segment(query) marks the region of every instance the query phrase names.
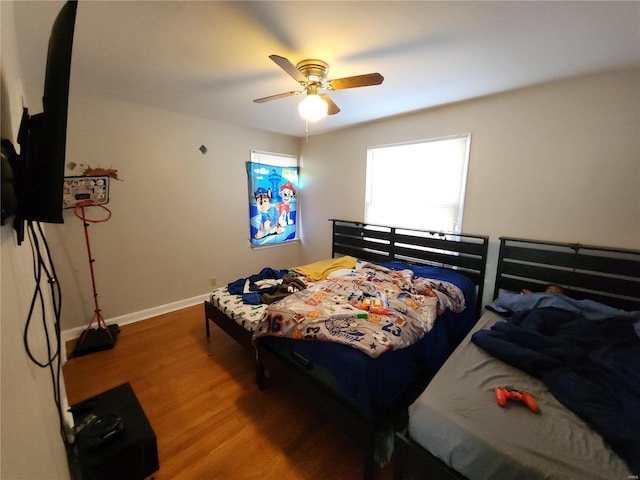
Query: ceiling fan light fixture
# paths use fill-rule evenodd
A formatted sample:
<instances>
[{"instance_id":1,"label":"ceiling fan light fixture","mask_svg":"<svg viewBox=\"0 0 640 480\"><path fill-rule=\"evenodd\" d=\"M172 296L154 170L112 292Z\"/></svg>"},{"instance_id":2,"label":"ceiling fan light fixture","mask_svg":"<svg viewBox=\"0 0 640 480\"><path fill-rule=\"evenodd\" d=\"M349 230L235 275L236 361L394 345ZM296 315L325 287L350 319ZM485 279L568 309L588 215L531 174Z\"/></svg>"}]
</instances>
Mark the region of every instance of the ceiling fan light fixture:
<instances>
[{"instance_id":1,"label":"ceiling fan light fixture","mask_svg":"<svg viewBox=\"0 0 640 480\"><path fill-rule=\"evenodd\" d=\"M299 104L299 115L308 122L315 122L323 118L327 115L335 115L341 111L328 94L331 91L376 85L380 85L385 78L379 73L372 73L329 80L327 79L328 63L315 59L304 60L295 65L285 57L273 54L268 57L304 88L300 91L291 91L252 100L256 103L264 103L269 101L305 93L305 98Z\"/></svg>"},{"instance_id":2,"label":"ceiling fan light fixture","mask_svg":"<svg viewBox=\"0 0 640 480\"><path fill-rule=\"evenodd\" d=\"M300 103L298 107L301 117L306 120L312 122L318 121L326 116L328 112L328 105L318 94L312 93L314 94L308 94Z\"/></svg>"}]
</instances>

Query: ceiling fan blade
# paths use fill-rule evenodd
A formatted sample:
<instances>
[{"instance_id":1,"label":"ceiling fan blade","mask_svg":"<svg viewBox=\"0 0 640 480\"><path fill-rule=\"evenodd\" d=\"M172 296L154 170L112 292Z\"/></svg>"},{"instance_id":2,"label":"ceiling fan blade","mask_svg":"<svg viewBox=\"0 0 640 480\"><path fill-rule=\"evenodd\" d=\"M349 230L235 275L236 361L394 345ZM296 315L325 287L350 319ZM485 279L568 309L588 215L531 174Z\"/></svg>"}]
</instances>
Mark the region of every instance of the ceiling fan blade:
<instances>
[{"instance_id":1,"label":"ceiling fan blade","mask_svg":"<svg viewBox=\"0 0 640 480\"><path fill-rule=\"evenodd\" d=\"M360 87L378 85L383 82L384 78L380 73L371 73L367 74L342 78L329 81L328 85L331 90L336 90Z\"/></svg>"},{"instance_id":2,"label":"ceiling fan blade","mask_svg":"<svg viewBox=\"0 0 640 480\"><path fill-rule=\"evenodd\" d=\"M332 115L336 114L340 112L340 109L327 94L323 94L318 95L328 104L328 109L327 113L328 115Z\"/></svg>"},{"instance_id":3,"label":"ceiling fan blade","mask_svg":"<svg viewBox=\"0 0 640 480\"><path fill-rule=\"evenodd\" d=\"M289 91L291 92L287 92L270 96L259 98L252 101L255 103L263 103L274 100L294 95L298 95L303 92L297 91Z\"/></svg>"},{"instance_id":4,"label":"ceiling fan blade","mask_svg":"<svg viewBox=\"0 0 640 480\"><path fill-rule=\"evenodd\" d=\"M293 78L297 81L301 83L308 82L308 79L297 69L295 65L290 62L287 58L273 54L268 57L274 62Z\"/></svg>"}]
</instances>

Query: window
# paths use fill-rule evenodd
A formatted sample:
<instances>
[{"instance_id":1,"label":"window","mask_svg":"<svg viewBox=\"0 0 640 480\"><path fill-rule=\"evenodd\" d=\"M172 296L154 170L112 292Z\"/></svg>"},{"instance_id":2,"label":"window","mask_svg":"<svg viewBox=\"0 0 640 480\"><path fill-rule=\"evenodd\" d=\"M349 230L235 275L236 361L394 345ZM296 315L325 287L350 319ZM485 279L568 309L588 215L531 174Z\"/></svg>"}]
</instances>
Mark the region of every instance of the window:
<instances>
[{"instance_id":1,"label":"window","mask_svg":"<svg viewBox=\"0 0 640 480\"><path fill-rule=\"evenodd\" d=\"M255 163L260 163L282 167L298 167L298 161L296 156L281 154L256 151L252 150L251 153L251 161Z\"/></svg>"},{"instance_id":2,"label":"window","mask_svg":"<svg viewBox=\"0 0 640 480\"><path fill-rule=\"evenodd\" d=\"M249 184L249 208L250 242L255 247L280 243L296 239L299 210L297 206L298 173L297 158L293 156L251 151L251 161L247 163L247 172Z\"/></svg>"},{"instance_id":3,"label":"window","mask_svg":"<svg viewBox=\"0 0 640 480\"><path fill-rule=\"evenodd\" d=\"M388 225L408 228L455 232L460 233L462 226L462 220L471 135L467 134L458 136L412 143L368 148L366 176L365 223Z\"/></svg>"}]
</instances>

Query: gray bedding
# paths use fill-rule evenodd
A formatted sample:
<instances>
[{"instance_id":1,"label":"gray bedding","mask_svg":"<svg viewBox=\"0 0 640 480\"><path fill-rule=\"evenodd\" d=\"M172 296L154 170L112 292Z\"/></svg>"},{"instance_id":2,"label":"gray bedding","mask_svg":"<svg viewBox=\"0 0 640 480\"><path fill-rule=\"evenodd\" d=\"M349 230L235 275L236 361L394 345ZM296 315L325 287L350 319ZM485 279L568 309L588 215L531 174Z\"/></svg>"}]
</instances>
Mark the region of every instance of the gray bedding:
<instances>
[{"instance_id":1,"label":"gray bedding","mask_svg":"<svg viewBox=\"0 0 640 480\"><path fill-rule=\"evenodd\" d=\"M491 356L470 342L471 332L440 370L428 387L409 409L409 436L448 465L471 480L496 479L627 479L633 477L622 460L610 450L601 437L555 399L541 381ZM522 403L510 401L504 409L496 403L494 389L498 386L509 386L532 393L540 408L540 414L534 414ZM486 328L502 318L487 310L473 330Z\"/></svg>"}]
</instances>

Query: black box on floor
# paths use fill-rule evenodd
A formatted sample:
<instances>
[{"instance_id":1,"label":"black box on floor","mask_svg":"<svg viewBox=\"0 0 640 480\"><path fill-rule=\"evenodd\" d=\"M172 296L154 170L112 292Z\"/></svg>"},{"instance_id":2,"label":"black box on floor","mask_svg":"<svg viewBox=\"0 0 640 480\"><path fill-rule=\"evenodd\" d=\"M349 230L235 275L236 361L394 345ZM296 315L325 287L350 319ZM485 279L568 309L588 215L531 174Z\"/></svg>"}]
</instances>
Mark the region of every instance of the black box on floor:
<instances>
[{"instance_id":1,"label":"black box on floor","mask_svg":"<svg viewBox=\"0 0 640 480\"><path fill-rule=\"evenodd\" d=\"M144 480L159 469L156 436L148 420L129 383L126 383L71 406L71 410L76 427L93 414L100 419L112 419L116 416L121 418L123 428L101 445L92 445L96 440L86 427L77 434L75 443L69 453L69 463L73 480Z\"/></svg>"}]
</instances>

